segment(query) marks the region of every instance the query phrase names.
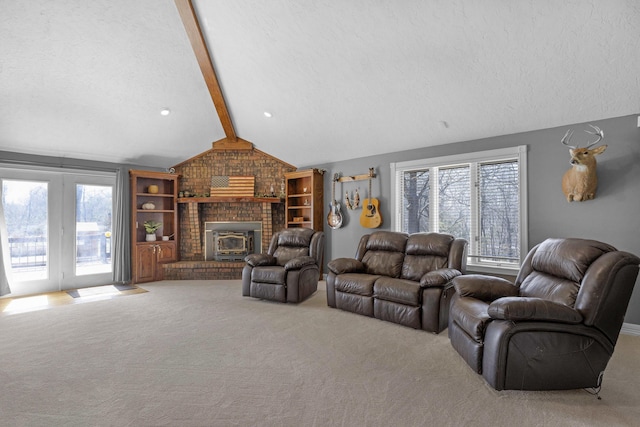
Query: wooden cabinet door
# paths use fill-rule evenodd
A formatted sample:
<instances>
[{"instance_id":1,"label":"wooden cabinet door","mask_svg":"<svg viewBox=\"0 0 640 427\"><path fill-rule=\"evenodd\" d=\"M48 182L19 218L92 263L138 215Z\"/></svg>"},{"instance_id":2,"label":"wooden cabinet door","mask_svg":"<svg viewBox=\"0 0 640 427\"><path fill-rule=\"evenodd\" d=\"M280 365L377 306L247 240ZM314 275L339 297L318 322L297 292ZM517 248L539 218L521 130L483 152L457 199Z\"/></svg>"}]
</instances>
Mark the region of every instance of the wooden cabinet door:
<instances>
[{"instance_id":1,"label":"wooden cabinet door","mask_svg":"<svg viewBox=\"0 0 640 427\"><path fill-rule=\"evenodd\" d=\"M141 282L146 282L155 280L156 260L156 250L155 245L138 245L136 249L136 263L135 267L136 275L134 279L136 283Z\"/></svg>"},{"instance_id":2,"label":"wooden cabinet door","mask_svg":"<svg viewBox=\"0 0 640 427\"><path fill-rule=\"evenodd\" d=\"M176 246L175 242L164 242L156 244L156 264L155 269L154 280L158 281L164 279L164 274L163 263L171 262L176 260Z\"/></svg>"},{"instance_id":3,"label":"wooden cabinet door","mask_svg":"<svg viewBox=\"0 0 640 427\"><path fill-rule=\"evenodd\" d=\"M176 246L174 242L163 242L157 244L156 254L157 258L158 263L171 262L176 260Z\"/></svg>"}]
</instances>

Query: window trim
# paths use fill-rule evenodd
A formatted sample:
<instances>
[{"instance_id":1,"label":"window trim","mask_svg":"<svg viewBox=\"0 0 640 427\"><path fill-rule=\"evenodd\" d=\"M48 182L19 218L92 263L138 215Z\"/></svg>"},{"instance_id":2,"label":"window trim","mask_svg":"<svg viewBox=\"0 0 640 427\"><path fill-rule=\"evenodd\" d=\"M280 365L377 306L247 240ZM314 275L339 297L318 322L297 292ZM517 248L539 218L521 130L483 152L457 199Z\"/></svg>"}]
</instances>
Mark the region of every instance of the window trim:
<instances>
[{"instance_id":1,"label":"window trim","mask_svg":"<svg viewBox=\"0 0 640 427\"><path fill-rule=\"evenodd\" d=\"M519 203L520 259L517 265L500 265L494 266L476 263L474 258L467 258L467 268L472 271L488 273L502 273L513 274L519 270L519 266L528 252L528 208L527 202L528 198L527 175L527 145L522 145L513 147L438 157L432 158L390 163L390 180L391 200L393 204L391 211L392 219L392 228L396 231L401 231L401 192L397 189L399 176L406 171L448 167L475 163L508 160L518 160L520 199ZM474 195L474 188L472 188L472 198ZM476 204L475 198L471 203Z\"/></svg>"}]
</instances>

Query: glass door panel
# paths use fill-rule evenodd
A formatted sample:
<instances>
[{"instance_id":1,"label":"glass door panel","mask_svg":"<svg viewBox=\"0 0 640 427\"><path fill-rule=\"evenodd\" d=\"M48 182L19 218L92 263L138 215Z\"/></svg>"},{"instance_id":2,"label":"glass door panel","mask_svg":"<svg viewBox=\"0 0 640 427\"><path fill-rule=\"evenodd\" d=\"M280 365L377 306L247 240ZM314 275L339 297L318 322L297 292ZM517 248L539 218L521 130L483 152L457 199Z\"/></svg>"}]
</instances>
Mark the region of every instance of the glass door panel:
<instances>
[{"instance_id":1,"label":"glass door panel","mask_svg":"<svg viewBox=\"0 0 640 427\"><path fill-rule=\"evenodd\" d=\"M76 184L76 224L75 228L76 236L76 252L75 272L77 276L101 273L112 273L111 254L112 206L112 186L104 186L81 184Z\"/></svg>"},{"instance_id":2,"label":"glass door panel","mask_svg":"<svg viewBox=\"0 0 640 427\"><path fill-rule=\"evenodd\" d=\"M113 194L115 186L115 176L109 176L81 174L65 174L64 179L64 186L62 226L65 231L62 242L64 256L62 264L62 289L72 289L112 283L112 268L111 245L113 201Z\"/></svg>"},{"instance_id":3,"label":"glass door panel","mask_svg":"<svg viewBox=\"0 0 640 427\"><path fill-rule=\"evenodd\" d=\"M60 290L61 230L59 220L62 207L61 193L62 181L61 176L39 170L29 171L22 169L0 168L0 179L2 187L2 200L8 239L12 281L10 285L11 295L15 296Z\"/></svg>"},{"instance_id":4,"label":"glass door panel","mask_svg":"<svg viewBox=\"0 0 640 427\"><path fill-rule=\"evenodd\" d=\"M48 194L49 186L47 182L15 180L2 180L2 186L3 204L8 237L13 280L20 281L47 280L49 275L48 238Z\"/></svg>"}]
</instances>

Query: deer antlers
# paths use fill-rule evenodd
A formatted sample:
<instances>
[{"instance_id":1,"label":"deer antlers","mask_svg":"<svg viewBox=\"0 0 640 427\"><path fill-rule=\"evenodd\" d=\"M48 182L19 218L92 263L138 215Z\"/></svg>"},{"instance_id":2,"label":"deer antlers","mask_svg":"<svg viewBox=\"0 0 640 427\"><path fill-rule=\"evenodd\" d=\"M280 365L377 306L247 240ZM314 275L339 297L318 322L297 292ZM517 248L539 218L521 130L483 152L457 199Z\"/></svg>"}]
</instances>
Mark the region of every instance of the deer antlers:
<instances>
[{"instance_id":1,"label":"deer antlers","mask_svg":"<svg viewBox=\"0 0 640 427\"><path fill-rule=\"evenodd\" d=\"M599 127L588 124L594 131L585 130L585 132L593 135L597 135L598 139L588 144L585 148L588 148L596 144L603 139L604 135L603 131ZM562 143L572 149L576 149L577 146L568 145L570 140L573 135L573 130L569 128L561 140Z\"/></svg>"}]
</instances>

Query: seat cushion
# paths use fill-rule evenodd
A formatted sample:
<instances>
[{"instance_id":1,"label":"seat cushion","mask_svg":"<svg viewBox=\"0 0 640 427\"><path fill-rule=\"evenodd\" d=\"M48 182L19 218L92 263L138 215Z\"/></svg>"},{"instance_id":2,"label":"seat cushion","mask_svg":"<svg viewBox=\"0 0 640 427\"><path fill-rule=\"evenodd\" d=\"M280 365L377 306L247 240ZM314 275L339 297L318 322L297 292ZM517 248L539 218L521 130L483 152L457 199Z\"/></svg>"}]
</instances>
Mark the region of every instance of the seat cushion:
<instances>
[{"instance_id":1,"label":"seat cushion","mask_svg":"<svg viewBox=\"0 0 640 427\"><path fill-rule=\"evenodd\" d=\"M286 286L283 284L261 283L251 282L250 287L250 296L256 298L274 301L282 302L286 302Z\"/></svg>"},{"instance_id":2,"label":"seat cushion","mask_svg":"<svg viewBox=\"0 0 640 427\"><path fill-rule=\"evenodd\" d=\"M340 292L365 296L373 296L373 287L376 280L380 278L380 276L376 275L352 273L347 273L336 276L335 283L335 289Z\"/></svg>"},{"instance_id":3,"label":"seat cushion","mask_svg":"<svg viewBox=\"0 0 640 427\"><path fill-rule=\"evenodd\" d=\"M354 294L352 294L336 291L336 308L371 317L374 315L374 310L373 306L374 302L374 298L370 296L365 296Z\"/></svg>"},{"instance_id":4,"label":"seat cushion","mask_svg":"<svg viewBox=\"0 0 640 427\"><path fill-rule=\"evenodd\" d=\"M470 337L477 342L482 342L484 338L484 333L488 324L491 319L488 313L489 304L483 301L478 300L474 298L463 298L456 298L452 303L450 310L450 318Z\"/></svg>"},{"instance_id":5,"label":"seat cushion","mask_svg":"<svg viewBox=\"0 0 640 427\"><path fill-rule=\"evenodd\" d=\"M401 279L397 279L385 277L381 277L374 283L374 296L378 299L418 307L420 304L420 291L421 289L418 283L413 281Z\"/></svg>"},{"instance_id":6,"label":"seat cushion","mask_svg":"<svg viewBox=\"0 0 640 427\"><path fill-rule=\"evenodd\" d=\"M458 324L450 319L448 331L450 342L452 346L476 373L481 374L483 369L483 356L484 344L473 339L466 334Z\"/></svg>"},{"instance_id":7,"label":"seat cushion","mask_svg":"<svg viewBox=\"0 0 640 427\"><path fill-rule=\"evenodd\" d=\"M286 271L283 267L277 266L264 266L262 267L256 267L252 269L251 276L251 281L258 283L285 284Z\"/></svg>"},{"instance_id":8,"label":"seat cushion","mask_svg":"<svg viewBox=\"0 0 640 427\"><path fill-rule=\"evenodd\" d=\"M392 322L417 329L421 329L420 314L420 307L415 307L397 303L396 302L374 299L374 317L386 321Z\"/></svg>"}]
</instances>

